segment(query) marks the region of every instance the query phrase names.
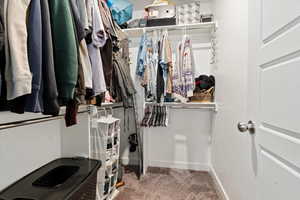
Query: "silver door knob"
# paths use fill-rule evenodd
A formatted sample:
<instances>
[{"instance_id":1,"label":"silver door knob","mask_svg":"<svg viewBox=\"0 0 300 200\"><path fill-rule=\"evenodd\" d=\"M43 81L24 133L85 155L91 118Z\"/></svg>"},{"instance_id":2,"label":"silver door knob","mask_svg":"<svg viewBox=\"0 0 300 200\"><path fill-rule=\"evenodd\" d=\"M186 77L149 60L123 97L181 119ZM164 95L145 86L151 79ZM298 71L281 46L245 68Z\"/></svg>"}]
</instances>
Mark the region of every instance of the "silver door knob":
<instances>
[{"instance_id":1,"label":"silver door knob","mask_svg":"<svg viewBox=\"0 0 300 200\"><path fill-rule=\"evenodd\" d=\"M247 122L249 123L243 123L239 122L238 125L238 130L241 132L245 132L249 131L250 134L255 134L255 123L252 121Z\"/></svg>"}]
</instances>

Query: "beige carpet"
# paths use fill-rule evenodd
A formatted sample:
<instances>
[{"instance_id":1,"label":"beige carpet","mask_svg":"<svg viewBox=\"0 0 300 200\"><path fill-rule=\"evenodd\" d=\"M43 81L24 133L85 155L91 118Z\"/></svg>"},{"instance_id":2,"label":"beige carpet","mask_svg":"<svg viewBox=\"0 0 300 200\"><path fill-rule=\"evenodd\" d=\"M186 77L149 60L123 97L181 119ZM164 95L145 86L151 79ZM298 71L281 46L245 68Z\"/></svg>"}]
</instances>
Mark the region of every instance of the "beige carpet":
<instances>
[{"instance_id":1,"label":"beige carpet","mask_svg":"<svg viewBox=\"0 0 300 200\"><path fill-rule=\"evenodd\" d=\"M126 172L123 178L126 185L121 188L119 188L120 192L116 200L220 200L217 195L214 186L213 182L209 174L205 172L201 172L186 170L168 169L154 168L150 168L145 176L139 181L136 176L134 172L126 170Z\"/></svg>"}]
</instances>

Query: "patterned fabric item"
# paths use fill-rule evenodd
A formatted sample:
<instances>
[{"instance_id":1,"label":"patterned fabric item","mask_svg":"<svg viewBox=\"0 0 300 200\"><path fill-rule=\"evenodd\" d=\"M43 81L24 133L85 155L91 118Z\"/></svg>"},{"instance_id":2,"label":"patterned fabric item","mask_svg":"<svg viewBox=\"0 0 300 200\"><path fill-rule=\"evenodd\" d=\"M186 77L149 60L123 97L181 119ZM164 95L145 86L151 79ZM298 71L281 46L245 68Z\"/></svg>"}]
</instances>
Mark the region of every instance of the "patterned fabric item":
<instances>
[{"instance_id":1,"label":"patterned fabric item","mask_svg":"<svg viewBox=\"0 0 300 200\"><path fill-rule=\"evenodd\" d=\"M162 40L161 51L161 57L160 64L163 65L164 74L165 88L164 95L166 96L167 93L170 94L172 93L172 76L173 72L172 55L172 51L170 42L168 38L168 33L166 30L163 34Z\"/></svg>"},{"instance_id":2,"label":"patterned fabric item","mask_svg":"<svg viewBox=\"0 0 300 200\"><path fill-rule=\"evenodd\" d=\"M191 43L191 41L189 37L185 35L182 41L178 44L177 51L176 64L174 68L173 77L173 88L174 96L179 98L183 97L187 98L193 96L193 91L195 87L194 78L194 61Z\"/></svg>"},{"instance_id":3,"label":"patterned fabric item","mask_svg":"<svg viewBox=\"0 0 300 200\"><path fill-rule=\"evenodd\" d=\"M182 57L179 55L181 55L182 43L178 43L176 51L176 63L173 70L173 78L172 76L173 84L173 93L177 95L182 95L182 78L181 73L182 75L181 68L181 63Z\"/></svg>"},{"instance_id":4,"label":"patterned fabric item","mask_svg":"<svg viewBox=\"0 0 300 200\"><path fill-rule=\"evenodd\" d=\"M192 97L193 95L193 90L195 89L194 76L194 69L193 71L194 65L194 60L192 50L191 42L190 38L186 37L184 37L183 50L181 55L183 56L182 65L182 72L183 86L183 90L185 97Z\"/></svg>"},{"instance_id":5,"label":"patterned fabric item","mask_svg":"<svg viewBox=\"0 0 300 200\"><path fill-rule=\"evenodd\" d=\"M156 97L156 84L157 64L157 56L155 58L155 55L157 55L157 51L157 47L155 47L156 43L152 41L154 40L152 38L148 40L147 47L147 54L145 60L145 74L142 82L142 86L144 86L146 91L145 93L146 95L146 101L154 101Z\"/></svg>"},{"instance_id":6,"label":"patterned fabric item","mask_svg":"<svg viewBox=\"0 0 300 200\"><path fill-rule=\"evenodd\" d=\"M136 73L138 77L142 78L144 76L145 68L145 63L147 52L147 36L148 35L144 34L141 39L140 42L139 50L138 53L137 62Z\"/></svg>"}]
</instances>

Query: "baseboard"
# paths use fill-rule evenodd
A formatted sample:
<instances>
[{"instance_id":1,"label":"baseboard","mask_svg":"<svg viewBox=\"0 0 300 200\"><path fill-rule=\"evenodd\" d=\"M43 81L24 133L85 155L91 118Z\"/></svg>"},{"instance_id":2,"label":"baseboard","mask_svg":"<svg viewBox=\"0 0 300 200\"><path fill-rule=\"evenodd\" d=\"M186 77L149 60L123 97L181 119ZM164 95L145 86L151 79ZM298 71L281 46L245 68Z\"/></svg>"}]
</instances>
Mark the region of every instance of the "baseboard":
<instances>
[{"instance_id":1,"label":"baseboard","mask_svg":"<svg viewBox=\"0 0 300 200\"><path fill-rule=\"evenodd\" d=\"M209 172L213 180L216 187L217 192L219 196L222 200L230 200L230 199L226 192L224 187L223 187L222 183L217 174L215 170L211 165L210 168Z\"/></svg>"},{"instance_id":2,"label":"baseboard","mask_svg":"<svg viewBox=\"0 0 300 200\"><path fill-rule=\"evenodd\" d=\"M177 169L185 169L189 170L204 171L209 171L210 169L209 165L208 164L196 163L179 162L175 162L159 161L149 161L149 166L152 167L172 168Z\"/></svg>"}]
</instances>

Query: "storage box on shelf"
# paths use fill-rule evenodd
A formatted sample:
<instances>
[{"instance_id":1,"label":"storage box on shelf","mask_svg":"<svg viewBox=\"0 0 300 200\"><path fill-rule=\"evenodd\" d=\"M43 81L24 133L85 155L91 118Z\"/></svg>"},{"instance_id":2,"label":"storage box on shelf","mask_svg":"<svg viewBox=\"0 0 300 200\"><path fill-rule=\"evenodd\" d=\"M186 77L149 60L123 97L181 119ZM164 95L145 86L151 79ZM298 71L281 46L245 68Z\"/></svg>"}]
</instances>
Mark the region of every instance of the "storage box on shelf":
<instances>
[{"instance_id":1,"label":"storage box on shelf","mask_svg":"<svg viewBox=\"0 0 300 200\"><path fill-rule=\"evenodd\" d=\"M97 200L110 200L114 198L118 192L116 186L119 168L119 158L120 136L120 120L111 116L113 114L107 115L106 110L100 110L99 112L92 114L91 119L91 134L90 141L91 147L90 151L92 158L98 159L102 161L103 165L98 173L98 181L97 185L98 193Z\"/></svg>"}]
</instances>

